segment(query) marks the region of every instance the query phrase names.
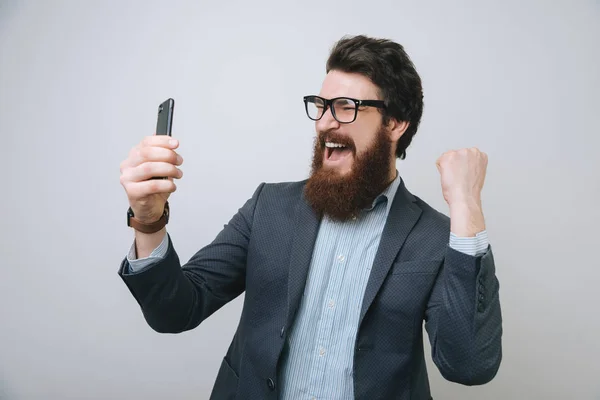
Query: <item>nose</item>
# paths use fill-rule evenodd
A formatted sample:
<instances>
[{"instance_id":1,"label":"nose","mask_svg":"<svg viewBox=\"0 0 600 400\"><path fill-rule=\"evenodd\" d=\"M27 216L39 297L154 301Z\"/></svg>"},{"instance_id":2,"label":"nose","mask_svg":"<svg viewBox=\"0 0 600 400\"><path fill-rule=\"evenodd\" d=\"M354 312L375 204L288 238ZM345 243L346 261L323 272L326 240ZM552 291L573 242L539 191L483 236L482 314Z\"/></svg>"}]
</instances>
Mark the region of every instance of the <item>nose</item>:
<instances>
[{"instance_id":1,"label":"nose","mask_svg":"<svg viewBox=\"0 0 600 400\"><path fill-rule=\"evenodd\" d=\"M328 107L321 118L317 122L316 120L316 125L317 131L323 132L339 128L340 124L333 116L331 111L331 107Z\"/></svg>"}]
</instances>

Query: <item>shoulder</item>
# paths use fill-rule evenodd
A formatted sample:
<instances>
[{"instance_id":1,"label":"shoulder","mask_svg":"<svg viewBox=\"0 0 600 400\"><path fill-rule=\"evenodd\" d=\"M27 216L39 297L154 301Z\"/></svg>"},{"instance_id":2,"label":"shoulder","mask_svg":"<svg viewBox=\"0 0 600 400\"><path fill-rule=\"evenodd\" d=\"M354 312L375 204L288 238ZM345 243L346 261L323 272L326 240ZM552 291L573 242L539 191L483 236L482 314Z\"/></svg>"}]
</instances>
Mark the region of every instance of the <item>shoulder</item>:
<instances>
[{"instance_id":1,"label":"shoulder","mask_svg":"<svg viewBox=\"0 0 600 400\"><path fill-rule=\"evenodd\" d=\"M449 216L436 209L425 200L419 196L410 191L403 180L398 190L400 195L404 195L404 198L411 202L419 208L421 212L420 220L422 221L440 228L449 228L450 224L450 220Z\"/></svg>"},{"instance_id":2,"label":"shoulder","mask_svg":"<svg viewBox=\"0 0 600 400\"><path fill-rule=\"evenodd\" d=\"M415 203L421 208L422 212L422 218L423 218L436 226L443 227L443 228L450 227L450 220L449 216L443 213L437 209L432 206L424 200L418 196L413 195L415 198Z\"/></svg>"},{"instance_id":3,"label":"shoulder","mask_svg":"<svg viewBox=\"0 0 600 400\"><path fill-rule=\"evenodd\" d=\"M283 195L297 195L301 194L303 188L308 180L302 180L300 181L272 182L264 182L264 190L266 190L270 193L277 193Z\"/></svg>"},{"instance_id":4,"label":"shoulder","mask_svg":"<svg viewBox=\"0 0 600 400\"><path fill-rule=\"evenodd\" d=\"M283 205L288 206L297 203L302 197L303 189L307 181L306 179L301 181L271 182L263 182L259 184L255 191L253 196L257 204L261 206L266 206Z\"/></svg>"},{"instance_id":5,"label":"shoulder","mask_svg":"<svg viewBox=\"0 0 600 400\"><path fill-rule=\"evenodd\" d=\"M418 221L413 227L406 246L419 253L419 258L424 254L431 259L439 259L443 258L449 239L450 231L450 217L434 207L425 200L417 195L411 194L413 205L419 208L420 214Z\"/></svg>"}]
</instances>

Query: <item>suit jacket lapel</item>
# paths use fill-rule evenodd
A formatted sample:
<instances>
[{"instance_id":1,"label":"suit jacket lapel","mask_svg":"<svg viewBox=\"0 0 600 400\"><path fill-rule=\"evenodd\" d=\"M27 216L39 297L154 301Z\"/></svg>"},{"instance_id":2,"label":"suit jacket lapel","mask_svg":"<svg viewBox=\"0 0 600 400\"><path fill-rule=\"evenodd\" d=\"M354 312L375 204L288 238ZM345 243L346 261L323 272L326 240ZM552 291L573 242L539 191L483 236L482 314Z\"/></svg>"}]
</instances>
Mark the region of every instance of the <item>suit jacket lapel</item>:
<instances>
[{"instance_id":1,"label":"suit jacket lapel","mask_svg":"<svg viewBox=\"0 0 600 400\"><path fill-rule=\"evenodd\" d=\"M288 311L287 315L286 326L290 326L294 319L305 285L319 228L320 220L312 208L307 202L304 196L303 187L301 199L296 207L294 224L292 227L295 231L290 254L288 278Z\"/></svg>"},{"instance_id":2,"label":"suit jacket lapel","mask_svg":"<svg viewBox=\"0 0 600 400\"><path fill-rule=\"evenodd\" d=\"M359 326L381 286L392 264L408 235L420 216L422 212L421 208L415 204L415 198L406 188L403 181L401 181L393 201L374 261L363 299L359 322Z\"/></svg>"}]
</instances>

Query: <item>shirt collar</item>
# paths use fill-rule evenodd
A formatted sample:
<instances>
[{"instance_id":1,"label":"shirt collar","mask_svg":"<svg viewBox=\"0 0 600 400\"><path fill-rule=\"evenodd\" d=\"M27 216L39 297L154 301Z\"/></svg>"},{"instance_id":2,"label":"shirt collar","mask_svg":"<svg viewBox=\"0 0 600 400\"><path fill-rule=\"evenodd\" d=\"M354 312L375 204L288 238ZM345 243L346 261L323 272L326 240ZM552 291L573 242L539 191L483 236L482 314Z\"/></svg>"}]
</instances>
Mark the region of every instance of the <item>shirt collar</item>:
<instances>
[{"instance_id":1,"label":"shirt collar","mask_svg":"<svg viewBox=\"0 0 600 400\"><path fill-rule=\"evenodd\" d=\"M387 201L386 208L386 214L390 212L391 205L401 181L400 175L396 169L396 175L395 179L391 182L381 194L377 196L370 207L365 210L370 211L378 204L383 201Z\"/></svg>"}]
</instances>

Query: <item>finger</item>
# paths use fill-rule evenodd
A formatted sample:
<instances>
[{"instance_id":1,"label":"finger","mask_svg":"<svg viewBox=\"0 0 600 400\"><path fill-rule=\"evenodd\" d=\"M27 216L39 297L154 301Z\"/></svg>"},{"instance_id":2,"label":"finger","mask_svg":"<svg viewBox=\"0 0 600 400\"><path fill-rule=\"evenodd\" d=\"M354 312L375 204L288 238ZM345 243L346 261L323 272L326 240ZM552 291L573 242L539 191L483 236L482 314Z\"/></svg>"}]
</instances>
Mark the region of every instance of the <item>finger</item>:
<instances>
[{"instance_id":1,"label":"finger","mask_svg":"<svg viewBox=\"0 0 600 400\"><path fill-rule=\"evenodd\" d=\"M154 180L151 180L139 182L128 182L125 186L129 199L136 200L155 194L171 193L176 191L177 187L175 183L171 180L165 179L158 179Z\"/></svg>"},{"instance_id":2,"label":"finger","mask_svg":"<svg viewBox=\"0 0 600 400\"><path fill-rule=\"evenodd\" d=\"M166 162L175 165L181 165L184 159L175 151L167 148L161 147L153 146L151 147L143 147L136 153L137 160L132 163L136 166L144 162L150 161L151 162Z\"/></svg>"},{"instance_id":3,"label":"finger","mask_svg":"<svg viewBox=\"0 0 600 400\"><path fill-rule=\"evenodd\" d=\"M125 161L124 159L120 165L121 174L122 173L123 173L125 169L139 164L139 161L136 165L136 161L140 159L139 158L138 154L140 150L141 146L141 144L139 144L130 149L130 150Z\"/></svg>"},{"instance_id":4,"label":"finger","mask_svg":"<svg viewBox=\"0 0 600 400\"><path fill-rule=\"evenodd\" d=\"M173 164L164 162L145 162L133 168L129 168L123 173L125 180L136 182L147 180L154 177L169 177L178 179L183 176L183 172Z\"/></svg>"},{"instance_id":5,"label":"finger","mask_svg":"<svg viewBox=\"0 0 600 400\"><path fill-rule=\"evenodd\" d=\"M177 148L179 145L179 141L167 135L151 135L145 137L140 144L140 147L153 146L163 147L173 149Z\"/></svg>"},{"instance_id":6,"label":"finger","mask_svg":"<svg viewBox=\"0 0 600 400\"><path fill-rule=\"evenodd\" d=\"M141 164L149 161L153 162L157 161L170 163L176 165L180 165L183 163L183 159L176 151L161 147L154 146L152 147L143 147L133 150L126 161L126 167L136 167Z\"/></svg>"},{"instance_id":7,"label":"finger","mask_svg":"<svg viewBox=\"0 0 600 400\"><path fill-rule=\"evenodd\" d=\"M124 170L131 167L135 167L146 161L140 152L147 147L158 147L168 149L176 149L179 145L179 141L170 137L167 135L153 135L151 136L147 136L137 145L130 150L127 158L120 165L121 174L123 174ZM179 163L176 161L172 163L177 165L181 165L182 159ZM177 160L176 155L174 160ZM151 161L154 161L154 157ZM161 161L159 158L157 161Z\"/></svg>"}]
</instances>

